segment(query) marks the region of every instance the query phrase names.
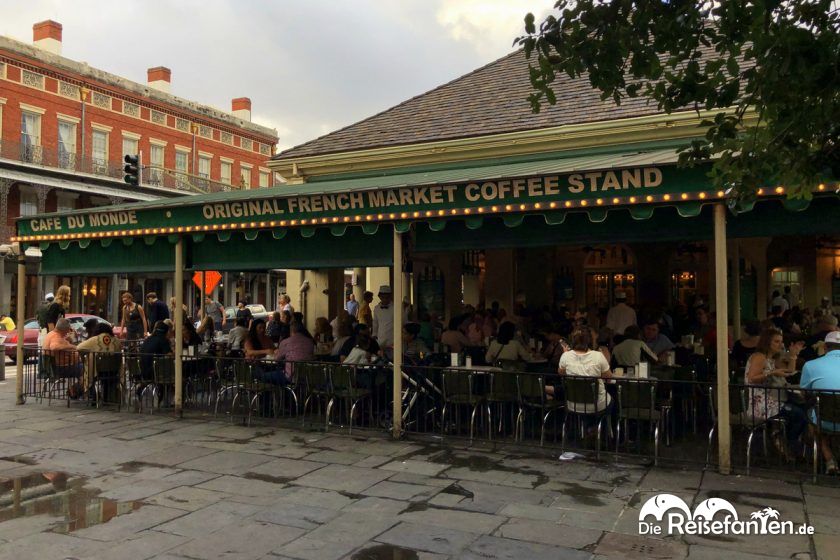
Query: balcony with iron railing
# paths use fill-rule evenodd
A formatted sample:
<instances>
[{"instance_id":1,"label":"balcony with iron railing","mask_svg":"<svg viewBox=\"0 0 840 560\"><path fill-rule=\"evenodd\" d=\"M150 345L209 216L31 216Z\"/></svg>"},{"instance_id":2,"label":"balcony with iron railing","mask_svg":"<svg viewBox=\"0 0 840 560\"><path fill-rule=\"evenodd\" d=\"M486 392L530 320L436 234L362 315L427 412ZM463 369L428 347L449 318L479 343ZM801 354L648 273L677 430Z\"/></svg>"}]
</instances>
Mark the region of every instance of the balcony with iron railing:
<instances>
[{"instance_id":1,"label":"balcony with iron railing","mask_svg":"<svg viewBox=\"0 0 840 560\"><path fill-rule=\"evenodd\" d=\"M135 188L124 183L124 162L105 161L99 158L82 156L67 150L60 145L54 149L26 142L0 141L0 161L4 160L75 174L85 174L113 180L130 188ZM141 186L157 190L163 190L183 194L197 194L232 190L231 186L208 178L152 165L143 167L141 175Z\"/></svg>"}]
</instances>

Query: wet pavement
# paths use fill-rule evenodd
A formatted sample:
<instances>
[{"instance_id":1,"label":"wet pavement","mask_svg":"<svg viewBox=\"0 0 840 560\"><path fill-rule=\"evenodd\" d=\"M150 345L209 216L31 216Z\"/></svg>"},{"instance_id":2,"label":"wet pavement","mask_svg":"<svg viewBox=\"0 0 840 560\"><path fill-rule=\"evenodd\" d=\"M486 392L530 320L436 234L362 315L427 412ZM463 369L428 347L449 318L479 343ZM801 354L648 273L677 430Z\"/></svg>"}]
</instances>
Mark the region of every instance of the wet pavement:
<instances>
[{"instance_id":1,"label":"wet pavement","mask_svg":"<svg viewBox=\"0 0 840 560\"><path fill-rule=\"evenodd\" d=\"M263 426L248 427L207 419L176 420L166 416L41 404L13 405L14 377L0 383L0 558L79 559L339 559L399 560L453 558L513 559L728 558L757 560L771 558L840 558L840 488L781 480L719 475L713 472L658 468L626 462L558 461L556 457L459 445L444 447L416 441L393 441L375 434L306 432ZM694 511L706 499L728 499L742 520L769 507L783 520L813 525L814 535L640 535L639 516L650 499L667 492Z\"/></svg>"}]
</instances>

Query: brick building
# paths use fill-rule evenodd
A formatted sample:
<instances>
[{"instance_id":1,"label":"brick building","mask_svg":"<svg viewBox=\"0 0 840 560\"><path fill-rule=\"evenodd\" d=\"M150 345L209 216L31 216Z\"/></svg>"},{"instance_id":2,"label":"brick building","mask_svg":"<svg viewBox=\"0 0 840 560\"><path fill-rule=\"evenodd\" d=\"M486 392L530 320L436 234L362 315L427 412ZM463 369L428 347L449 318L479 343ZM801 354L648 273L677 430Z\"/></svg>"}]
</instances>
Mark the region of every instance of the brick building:
<instances>
[{"instance_id":1,"label":"brick building","mask_svg":"<svg viewBox=\"0 0 840 560\"><path fill-rule=\"evenodd\" d=\"M148 69L147 84L137 83L61 56L62 26L51 20L33 25L33 45L0 36L0 243L8 243L16 217L43 212L62 211L222 190L271 187L273 174L264 163L275 151L277 131L251 122L251 100L245 97L232 99L230 113L170 94L171 70L161 66ZM108 309L115 288L128 289L127 281L116 278L75 279L74 302L84 302L75 310ZM123 155L140 153L144 167L139 188L124 183ZM0 269L0 304L5 312L14 276ZM64 279L47 277L40 286L33 286L28 301L36 302L41 292L51 291ZM141 288L162 290L163 279Z\"/></svg>"}]
</instances>

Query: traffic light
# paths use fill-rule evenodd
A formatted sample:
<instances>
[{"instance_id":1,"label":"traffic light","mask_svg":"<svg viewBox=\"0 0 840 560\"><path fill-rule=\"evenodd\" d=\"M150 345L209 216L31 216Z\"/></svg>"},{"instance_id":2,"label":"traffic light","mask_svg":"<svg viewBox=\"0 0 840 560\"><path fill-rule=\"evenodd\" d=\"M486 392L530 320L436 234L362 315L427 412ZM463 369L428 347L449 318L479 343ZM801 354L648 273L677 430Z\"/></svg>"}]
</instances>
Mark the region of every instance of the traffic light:
<instances>
[{"instance_id":1,"label":"traffic light","mask_svg":"<svg viewBox=\"0 0 840 560\"><path fill-rule=\"evenodd\" d=\"M139 153L135 155L125 155L124 159L125 163L124 170L125 174L124 178L124 182L133 186L140 186L141 182L141 156Z\"/></svg>"}]
</instances>

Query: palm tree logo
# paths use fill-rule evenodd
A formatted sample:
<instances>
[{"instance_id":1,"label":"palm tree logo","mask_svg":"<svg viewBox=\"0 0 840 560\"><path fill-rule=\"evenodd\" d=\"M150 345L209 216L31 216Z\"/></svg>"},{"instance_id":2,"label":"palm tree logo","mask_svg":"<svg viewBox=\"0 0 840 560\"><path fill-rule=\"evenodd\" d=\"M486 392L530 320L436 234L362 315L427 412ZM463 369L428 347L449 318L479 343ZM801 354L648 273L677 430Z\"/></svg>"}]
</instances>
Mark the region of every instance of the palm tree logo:
<instances>
[{"instance_id":1,"label":"palm tree logo","mask_svg":"<svg viewBox=\"0 0 840 560\"><path fill-rule=\"evenodd\" d=\"M751 512L750 519L755 520L760 520L761 524L761 533L766 534L767 530L767 524L769 519L778 519L780 515L778 511L770 507L767 507L759 511Z\"/></svg>"}]
</instances>

